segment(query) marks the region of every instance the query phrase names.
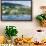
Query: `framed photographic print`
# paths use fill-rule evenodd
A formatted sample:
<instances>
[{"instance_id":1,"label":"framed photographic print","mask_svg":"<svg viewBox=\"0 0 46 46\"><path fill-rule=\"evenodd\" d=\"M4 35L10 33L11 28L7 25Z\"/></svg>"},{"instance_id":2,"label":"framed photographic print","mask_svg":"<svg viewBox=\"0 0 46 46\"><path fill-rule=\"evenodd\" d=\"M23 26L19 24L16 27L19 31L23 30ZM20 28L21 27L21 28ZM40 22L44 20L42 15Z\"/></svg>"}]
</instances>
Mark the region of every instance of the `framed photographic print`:
<instances>
[{"instance_id":1,"label":"framed photographic print","mask_svg":"<svg viewBox=\"0 0 46 46\"><path fill-rule=\"evenodd\" d=\"M32 0L2 0L1 3L1 20L4 21L31 21L32 19Z\"/></svg>"}]
</instances>

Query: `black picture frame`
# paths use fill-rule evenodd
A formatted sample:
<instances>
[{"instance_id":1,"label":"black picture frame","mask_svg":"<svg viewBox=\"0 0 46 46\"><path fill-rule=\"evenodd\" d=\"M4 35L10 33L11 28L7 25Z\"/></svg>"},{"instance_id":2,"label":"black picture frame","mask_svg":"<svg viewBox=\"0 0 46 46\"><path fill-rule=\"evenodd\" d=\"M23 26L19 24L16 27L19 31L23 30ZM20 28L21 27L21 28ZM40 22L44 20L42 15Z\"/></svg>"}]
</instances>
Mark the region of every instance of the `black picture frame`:
<instances>
[{"instance_id":1,"label":"black picture frame","mask_svg":"<svg viewBox=\"0 0 46 46\"><path fill-rule=\"evenodd\" d=\"M30 20L3 20L2 15L3 17L2 12L2 1L5 1L3 0L1 0L1 21L32 21L32 12L30 16L31 16ZM31 1L31 13L32 11L32 0L9 0L7 1ZM5 0L6 2L7 0Z\"/></svg>"}]
</instances>

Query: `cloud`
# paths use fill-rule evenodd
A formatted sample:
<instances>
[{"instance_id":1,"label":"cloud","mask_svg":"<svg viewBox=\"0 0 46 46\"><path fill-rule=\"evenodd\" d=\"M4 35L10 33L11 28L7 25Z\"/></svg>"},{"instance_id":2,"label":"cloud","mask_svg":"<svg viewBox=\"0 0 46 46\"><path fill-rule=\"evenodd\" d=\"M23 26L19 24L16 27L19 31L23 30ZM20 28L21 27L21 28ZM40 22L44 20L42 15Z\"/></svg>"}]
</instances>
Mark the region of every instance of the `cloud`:
<instances>
[{"instance_id":1,"label":"cloud","mask_svg":"<svg viewBox=\"0 0 46 46\"><path fill-rule=\"evenodd\" d=\"M14 3L21 4L27 6L31 7L29 6L31 6L31 1L2 1L3 4L5 2L10 3Z\"/></svg>"}]
</instances>

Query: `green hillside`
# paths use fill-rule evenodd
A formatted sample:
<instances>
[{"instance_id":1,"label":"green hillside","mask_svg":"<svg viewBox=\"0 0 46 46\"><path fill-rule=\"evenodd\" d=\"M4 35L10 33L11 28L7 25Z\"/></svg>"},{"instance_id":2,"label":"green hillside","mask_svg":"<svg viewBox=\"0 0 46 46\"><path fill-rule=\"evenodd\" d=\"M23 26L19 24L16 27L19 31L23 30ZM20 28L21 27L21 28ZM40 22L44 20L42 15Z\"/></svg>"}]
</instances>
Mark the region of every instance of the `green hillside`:
<instances>
[{"instance_id":1,"label":"green hillside","mask_svg":"<svg viewBox=\"0 0 46 46\"><path fill-rule=\"evenodd\" d=\"M31 14L32 10L31 12L31 7L23 6L25 5L18 4L6 3L2 3L2 14L5 15L15 15L26 14L31 15Z\"/></svg>"}]
</instances>

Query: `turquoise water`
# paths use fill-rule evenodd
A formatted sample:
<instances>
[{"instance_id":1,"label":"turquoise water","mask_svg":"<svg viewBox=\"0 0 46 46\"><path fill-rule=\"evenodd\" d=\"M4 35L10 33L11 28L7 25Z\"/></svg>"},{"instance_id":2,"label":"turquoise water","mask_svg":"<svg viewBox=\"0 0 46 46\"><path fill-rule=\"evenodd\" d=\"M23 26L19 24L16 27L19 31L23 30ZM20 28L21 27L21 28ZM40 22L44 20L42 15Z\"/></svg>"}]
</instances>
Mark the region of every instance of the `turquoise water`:
<instances>
[{"instance_id":1,"label":"turquoise water","mask_svg":"<svg viewBox=\"0 0 46 46\"><path fill-rule=\"evenodd\" d=\"M2 15L2 20L31 20L31 15Z\"/></svg>"}]
</instances>

